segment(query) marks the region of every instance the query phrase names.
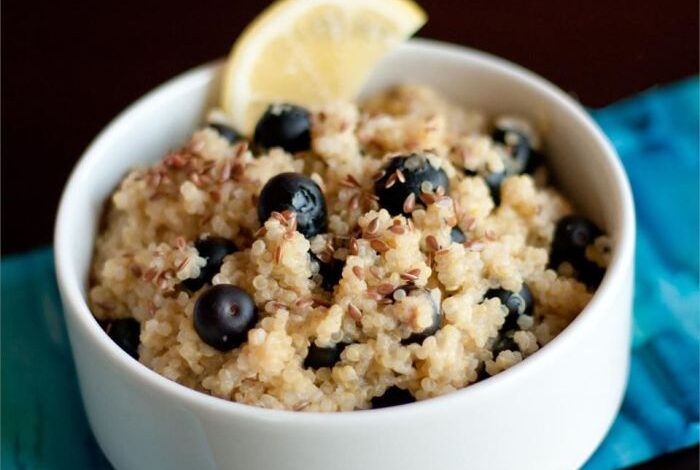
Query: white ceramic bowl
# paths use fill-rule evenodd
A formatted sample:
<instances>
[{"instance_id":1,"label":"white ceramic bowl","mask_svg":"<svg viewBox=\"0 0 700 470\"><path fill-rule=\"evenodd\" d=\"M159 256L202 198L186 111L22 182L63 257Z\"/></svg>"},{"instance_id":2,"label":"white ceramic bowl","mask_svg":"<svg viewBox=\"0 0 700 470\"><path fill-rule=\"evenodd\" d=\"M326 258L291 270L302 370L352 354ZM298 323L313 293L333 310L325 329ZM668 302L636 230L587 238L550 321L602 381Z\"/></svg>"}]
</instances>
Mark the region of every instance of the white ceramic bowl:
<instances>
[{"instance_id":1,"label":"white ceramic bowl","mask_svg":"<svg viewBox=\"0 0 700 470\"><path fill-rule=\"evenodd\" d=\"M106 336L90 313L86 301L86 286L95 232L103 202L130 167L153 162L184 141L199 124L216 95L220 64L206 65L186 73L157 88L124 111L92 143L73 172L61 200L55 235L56 269L82 395L92 429L109 460L119 469L267 469L342 470L370 469L562 469L579 467L600 443L617 412L626 383L629 357L634 238L633 204L628 182L614 149L581 107L558 88L518 66L474 50L425 40L412 40L387 57L372 75L367 92L404 81L423 82L438 88L457 102L491 113L516 112L547 123L548 160L566 193L613 237L613 259L605 278L590 304L564 332L532 357L497 376L454 393L406 406L377 410L329 414L267 410L213 398L171 382L133 360Z\"/></svg>"}]
</instances>

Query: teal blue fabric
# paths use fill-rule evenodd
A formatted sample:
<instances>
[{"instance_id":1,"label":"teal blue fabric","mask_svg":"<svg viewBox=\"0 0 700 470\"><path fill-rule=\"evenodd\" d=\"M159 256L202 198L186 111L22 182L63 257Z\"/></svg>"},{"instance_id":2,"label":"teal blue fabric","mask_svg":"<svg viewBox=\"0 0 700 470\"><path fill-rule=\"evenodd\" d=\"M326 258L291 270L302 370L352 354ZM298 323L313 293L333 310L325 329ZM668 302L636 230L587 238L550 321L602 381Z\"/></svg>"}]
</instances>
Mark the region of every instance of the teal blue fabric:
<instances>
[{"instance_id":1,"label":"teal blue fabric","mask_svg":"<svg viewBox=\"0 0 700 470\"><path fill-rule=\"evenodd\" d=\"M585 470L609 469L631 464L699 442L700 296L698 291L700 254L699 161L699 80L694 78L683 82L657 89L592 113L618 151L628 174L634 195L638 227L635 282L633 348L629 385L621 411L604 442L586 465Z\"/></svg>"},{"instance_id":2,"label":"teal blue fabric","mask_svg":"<svg viewBox=\"0 0 700 470\"><path fill-rule=\"evenodd\" d=\"M592 113L617 148L629 175L636 201L638 228L634 313L634 335L630 382L621 411L604 442L585 466L585 470L606 470L624 467L699 442L698 383L700 326L699 266L698 149L699 143L698 78L684 82L653 90L631 99ZM1 330L2 378L2 469L39 469L110 468L94 440L83 412L63 320L52 264L52 253L48 248L25 254L7 257L0 264L2 321Z\"/></svg>"},{"instance_id":3,"label":"teal blue fabric","mask_svg":"<svg viewBox=\"0 0 700 470\"><path fill-rule=\"evenodd\" d=\"M75 369L72 360L53 268L53 252L47 248L3 259L0 268L1 287L0 292L1 319L0 336L2 394L0 403L1 423L0 439L2 444L0 466L3 470L56 469L111 469L110 465L103 456L89 428L80 398Z\"/></svg>"}]
</instances>

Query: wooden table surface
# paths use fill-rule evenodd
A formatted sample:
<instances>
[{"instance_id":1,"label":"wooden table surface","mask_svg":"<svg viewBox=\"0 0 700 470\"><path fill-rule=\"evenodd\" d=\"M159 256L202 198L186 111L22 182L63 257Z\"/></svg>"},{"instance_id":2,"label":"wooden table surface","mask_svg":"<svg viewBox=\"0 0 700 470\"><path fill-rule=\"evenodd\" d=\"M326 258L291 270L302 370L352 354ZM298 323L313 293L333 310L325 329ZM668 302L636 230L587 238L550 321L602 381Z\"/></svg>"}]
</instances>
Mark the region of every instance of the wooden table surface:
<instances>
[{"instance_id":1,"label":"wooden table surface","mask_svg":"<svg viewBox=\"0 0 700 470\"><path fill-rule=\"evenodd\" d=\"M5 0L2 4L2 254L17 252L50 243L57 200L71 168L92 138L115 115L136 98L163 81L194 66L226 54L238 33L261 9L266 2L250 0L195 2L181 0L132 2L127 0L74 1L38 0L33 1ZM546 77L581 100L586 106L599 107L644 90L698 73L698 1L618 0L580 2L556 1L421 0L431 19L418 35L474 47L510 59ZM697 448L659 464L650 468L697 468Z\"/></svg>"}]
</instances>

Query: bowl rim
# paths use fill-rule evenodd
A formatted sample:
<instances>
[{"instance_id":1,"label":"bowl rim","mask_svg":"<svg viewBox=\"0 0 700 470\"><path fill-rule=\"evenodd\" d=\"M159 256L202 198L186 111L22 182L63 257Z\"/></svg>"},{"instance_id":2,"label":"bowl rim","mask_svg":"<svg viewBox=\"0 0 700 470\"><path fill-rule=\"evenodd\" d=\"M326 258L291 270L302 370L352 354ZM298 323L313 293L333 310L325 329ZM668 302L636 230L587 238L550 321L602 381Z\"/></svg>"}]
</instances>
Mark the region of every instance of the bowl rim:
<instances>
[{"instance_id":1,"label":"bowl rim","mask_svg":"<svg viewBox=\"0 0 700 470\"><path fill-rule=\"evenodd\" d=\"M125 117L160 97L177 93L178 89L189 88L210 79L211 75L221 64L221 60L210 62L184 72L151 90L122 111L103 128L83 153L72 171L61 196L54 232L54 248L55 266L60 293L63 298L65 315L70 315L85 336L123 372L129 374L142 386L169 395L186 405L208 410L234 414L239 417L300 425L322 424L343 426L353 422L368 424L373 420L399 415L432 413L458 400L478 399L498 387L507 387L523 375L536 373L539 364L555 359L565 342L588 324L594 323L607 312L600 307L616 295L615 287L628 275L633 256L635 235L634 206L628 179L616 152L599 127L577 102L551 82L516 64L488 53L463 46L429 39L415 38L399 46L432 54L445 54L460 60L467 58L480 66L489 67L522 82L551 98L556 105L575 117L577 122L600 147L615 183L610 189L617 197L613 198L621 218L619 235L613 245L611 262L600 285L582 312L560 333L534 355L489 379L443 395L409 404L390 408L333 412L308 411L304 412L263 408L220 398L187 387L165 377L136 361L109 339L94 317L81 290L82 281L73 272L69 250L61 248L67 246L69 229L64 221L71 208L71 202L79 193L79 184L90 169L88 163L94 159L103 138L122 125Z\"/></svg>"}]
</instances>

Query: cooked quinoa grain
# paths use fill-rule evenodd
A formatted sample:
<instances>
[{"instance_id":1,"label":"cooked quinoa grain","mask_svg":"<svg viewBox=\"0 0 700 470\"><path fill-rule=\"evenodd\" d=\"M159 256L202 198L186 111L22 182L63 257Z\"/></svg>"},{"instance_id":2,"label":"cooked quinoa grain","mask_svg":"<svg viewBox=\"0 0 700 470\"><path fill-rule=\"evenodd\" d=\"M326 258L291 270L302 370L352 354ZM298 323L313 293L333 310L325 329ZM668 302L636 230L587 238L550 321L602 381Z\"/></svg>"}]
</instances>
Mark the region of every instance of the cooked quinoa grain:
<instances>
[{"instance_id":1,"label":"cooked quinoa grain","mask_svg":"<svg viewBox=\"0 0 700 470\"><path fill-rule=\"evenodd\" d=\"M593 294L579 279L582 263L603 269L609 258L609 240L601 234L569 258L566 250L559 250L557 267L549 262L557 222L573 212L571 204L546 181L546 168L532 169L547 141L525 122L501 117L490 118L458 108L429 88L405 85L390 89L358 106L351 103L331 103L309 111L310 143L292 155L280 147L252 146L221 121L196 131L186 144L150 167L131 170L112 195L96 242L89 299L97 320L135 319L140 325L139 361L169 379L216 397L268 408L313 411L348 411L426 399L465 387L485 374L493 375L529 357L576 318ZM198 299L214 285L233 285L247 293L258 311L252 323L235 323L243 342L229 350L216 349L200 339L193 316ZM261 190L282 172L303 175L303 183L286 190L286 207L259 208ZM235 297L219 300L232 314L239 314ZM309 219L304 211L316 209L318 193L326 207ZM277 137L266 134L266 143Z\"/></svg>"}]
</instances>

